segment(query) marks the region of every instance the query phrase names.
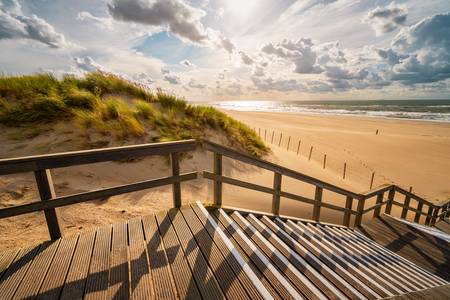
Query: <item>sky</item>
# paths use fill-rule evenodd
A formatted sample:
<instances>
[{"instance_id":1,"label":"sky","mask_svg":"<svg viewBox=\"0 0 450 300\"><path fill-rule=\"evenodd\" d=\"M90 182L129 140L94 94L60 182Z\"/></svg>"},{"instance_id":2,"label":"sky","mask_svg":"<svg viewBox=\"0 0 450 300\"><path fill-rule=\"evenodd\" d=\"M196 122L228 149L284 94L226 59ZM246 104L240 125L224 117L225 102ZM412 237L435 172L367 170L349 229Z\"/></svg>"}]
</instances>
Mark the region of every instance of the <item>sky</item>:
<instances>
[{"instance_id":1,"label":"sky","mask_svg":"<svg viewBox=\"0 0 450 300\"><path fill-rule=\"evenodd\" d=\"M361 0L79 0L0 0L0 73L10 75L50 72L59 77L67 75L81 76L87 72L98 70L113 73L145 85L152 89L160 88L193 101L250 100L317 100L394 99L450 99L450 0L377 1Z\"/></svg>"}]
</instances>

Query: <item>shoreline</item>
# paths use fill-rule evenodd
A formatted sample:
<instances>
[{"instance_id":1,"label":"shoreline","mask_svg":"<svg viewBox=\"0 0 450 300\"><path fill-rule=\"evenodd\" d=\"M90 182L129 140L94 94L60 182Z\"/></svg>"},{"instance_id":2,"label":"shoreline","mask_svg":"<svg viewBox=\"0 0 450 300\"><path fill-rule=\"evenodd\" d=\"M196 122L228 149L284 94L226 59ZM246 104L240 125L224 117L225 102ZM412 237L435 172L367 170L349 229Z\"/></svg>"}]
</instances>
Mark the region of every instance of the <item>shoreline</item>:
<instances>
[{"instance_id":1,"label":"shoreline","mask_svg":"<svg viewBox=\"0 0 450 300\"><path fill-rule=\"evenodd\" d=\"M234 112L251 113L270 113L289 114L305 116L329 117L354 118L382 120L389 120L411 122L426 123L430 123L443 124L450 125L450 121L435 120L425 119L399 118L388 117L376 116L363 115L349 114L343 114L311 113L305 112L283 111L262 111L240 110L226 109L219 107L213 106L215 108L230 114Z\"/></svg>"}]
</instances>

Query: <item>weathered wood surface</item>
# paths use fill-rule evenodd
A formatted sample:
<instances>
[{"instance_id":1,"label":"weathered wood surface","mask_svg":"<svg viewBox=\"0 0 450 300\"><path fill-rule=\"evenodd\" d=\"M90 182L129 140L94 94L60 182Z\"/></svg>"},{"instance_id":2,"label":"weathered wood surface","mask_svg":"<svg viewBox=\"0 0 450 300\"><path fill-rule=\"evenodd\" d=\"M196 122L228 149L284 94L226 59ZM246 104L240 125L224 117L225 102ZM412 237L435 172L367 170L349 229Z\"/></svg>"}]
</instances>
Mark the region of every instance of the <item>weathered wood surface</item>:
<instances>
[{"instance_id":1,"label":"weathered wood surface","mask_svg":"<svg viewBox=\"0 0 450 300\"><path fill-rule=\"evenodd\" d=\"M0 253L0 299L225 299L365 299L373 299L431 288L447 282L393 253L361 234L349 228L261 214L257 214L212 208L206 209L198 203L152 215L135 218L53 241L49 241L37 246ZM426 253L430 255L431 249L425 248ZM396 230L400 230L398 225L392 225Z\"/></svg>"},{"instance_id":2,"label":"weathered wood surface","mask_svg":"<svg viewBox=\"0 0 450 300\"><path fill-rule=\"evenodd\" d=\"M425 269L447 280L450 280L450 244L442 240L420 230L406 224L387 215L383 215L378 218L372 220L366 224L361 225L358 229L365 235L388 249L413 262Z\"/></svg>"}]
</instances>

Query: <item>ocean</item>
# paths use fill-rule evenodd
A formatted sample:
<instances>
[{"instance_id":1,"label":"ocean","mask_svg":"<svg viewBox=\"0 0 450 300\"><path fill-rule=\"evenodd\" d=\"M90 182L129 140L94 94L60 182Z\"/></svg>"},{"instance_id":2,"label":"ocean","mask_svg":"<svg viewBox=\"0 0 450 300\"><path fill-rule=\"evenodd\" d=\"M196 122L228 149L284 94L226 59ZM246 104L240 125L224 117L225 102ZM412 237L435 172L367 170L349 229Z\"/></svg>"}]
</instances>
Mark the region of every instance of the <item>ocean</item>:
<instances>
[{"instance_id":1,"label":"ocean","mask_svg":"<svg viewBox=\"0 0 450 300\"><path fill-rule=\"evenodd\" d=\"M450 100L374 100L372 101L232 101L212 102L207 104L215 107L229 110L250 111L284 112L295 113L330 115L339 115L360 116L390 118L418 120L442 122L450 122Z\"/></svg>"}]
</instances>

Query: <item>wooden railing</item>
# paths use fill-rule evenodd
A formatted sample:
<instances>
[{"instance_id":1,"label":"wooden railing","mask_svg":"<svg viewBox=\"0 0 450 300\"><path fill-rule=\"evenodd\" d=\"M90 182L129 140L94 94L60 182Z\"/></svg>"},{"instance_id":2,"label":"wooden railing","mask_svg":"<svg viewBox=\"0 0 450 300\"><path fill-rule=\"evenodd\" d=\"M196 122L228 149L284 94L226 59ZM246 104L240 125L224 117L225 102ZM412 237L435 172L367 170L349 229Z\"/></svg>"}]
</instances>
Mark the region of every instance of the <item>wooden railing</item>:
<instances>
[{"instance_id":1,"label":"wooden railing","mask_svg":"<svg viewBox=\"0 0 450 300\"><path fill-rule=\"evenodd\" d=\"M171 184L173 188L173 204L175 208L181 206L181 193L180 182L197 179L197 172L180 174L179 161L179 153L195 150L197 144L195 140L186 140L174 142L148 144L91 150L34 156L12 159L0 159L0 175L12 174L23 172L34 172L36 182L41 200L18 206L0 209L0 218L4 218L44 210L46 220L51 239L56 239L62 235L55 208L97 199ZM172 176L133 183L60 197L56 196L52 180L51 169L109 161L118 161L153 155L171 155Z\"/></svg>"},{"instance_id":2,"label":"wooden railing","mask_svg":"<svg viewBox=\"0 0 450 300\"><path fill-rule=\"evenodd\" d=\"M43 210L51 238L55 239L61 237L61 232L55 208L111 196L167 185L173 185L173 207L181 207L181 182L197 179L197 172L180 174L179 159L179 154L195 150L199 143L194 140L180 141L71 152L0 160L0 175L33 171L41 200L22 205L0 209L0 219ZM364 216L373 210L373 217L380 216L381 210L385 205L385 213L390 214L393 205L402 207L401 218L405 218L409 210L415 213L414 221L419 223L421 215L426 217L425 224L432 225L450 215L450 201L438 206L418 196L395 185L385 185L362 194L353 192L290 169L240 152L209 141L201 140L200 144L204 149L213 153L213 172L202 171L204 178L214 181L214 188L213 197L215 205L222 205L222 184L228 184L266 193L272 195L272 213L278 215L280 211L280 197L291 199L312 205L312 220L320 221L321 207L343 212L343 225L350 226L351 216L355 216L354 225L359 226ZM172 176L148 180L102 189L65 196L56 196L52 182L51 169L109 161L117 161L153 155L170 155L171 159ZM268 187L240 180L223 175L222 161L224 156L242 162L274 172L273 187ZM315 186L314 199L297 194L287 192L282 189L282 182L283 176L291 178ZM332 192L345 197L345 207L322 201L324 190ZM376 205L366 208L366 200L376 197ZM395 200L396 192L404 196L403 203ZM419 204L415 208L410 206L411 198ZM358 201L356 210L353 210L353 201ZM427 206L428 210L423 212Z\"/></svg>"},{"instance_id":3,"label":"wooden railing","mask_svg":"<svg viewBox=\"0 0 450 300\"><path fill-rule=\"evenodd\" d=\"M214 181L214 201L216 205L222 205L222 184L224 183L265 193L272 194L272 214L279 214L281 197L288 198L312 205L312 220L319 221L322 207L343 212L343 226L350 226L351 215L355 215L354 226L360 226L363 216L373 210L373 217L378 217L385 206L385 213L390 214L393 205L402 207L401 218L405 219L409 210L415 212L414 221L419 222L421 216L426 216L425 225L432 225L450 215L450 200L441 205L436 205L396 185L384 185L365 193L356 193L301 173L275 164L208 141L202 141L204 149L213 152L214 158L214 172L203 171L203 177ZM273 172L273 187L268 187L240 180L223 175L222 164L223 156L255 166ZM289 177L311 185L315 186L314 199L300 195L287 192L282 190L282 180L283 176ZM324 189L346 197L345 207L332 204L322 201ZM367 200L376 197L376 203L370 207L366 207ZM395 200L396 193L404 195L403 203ZM411 198L418 202L417 207L410 206ZM353 201L358 201L356 210L353 210ZM428 208L427 212L423 211Z\"/></svg>"}]
</instances>

